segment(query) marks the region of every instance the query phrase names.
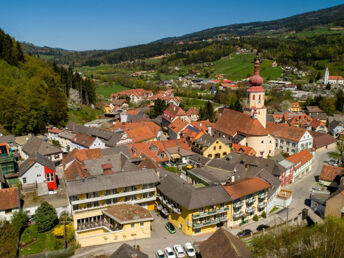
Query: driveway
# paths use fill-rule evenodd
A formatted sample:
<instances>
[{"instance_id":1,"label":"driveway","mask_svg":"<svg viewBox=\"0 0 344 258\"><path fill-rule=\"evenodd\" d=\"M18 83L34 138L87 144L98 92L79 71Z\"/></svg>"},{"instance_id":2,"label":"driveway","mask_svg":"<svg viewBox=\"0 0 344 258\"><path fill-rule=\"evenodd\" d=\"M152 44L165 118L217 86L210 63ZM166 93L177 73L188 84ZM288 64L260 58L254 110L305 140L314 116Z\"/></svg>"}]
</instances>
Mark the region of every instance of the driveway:
<instances>
[{"instance_id":1,"label":"driveway","mask_svg":"<svg viewBox=\"0 0 344 258\"><path fill-rule=\"evenodd\" d=\"M167 247L171 247L176 244L184 245L187 241L193 243L193 242L206 240L211 234L203 234L199 236L188 236L184 234L181 230L177 229L175 234L171 234L165 229L165 225L168 220L158 216L154 210L152 214L154 218L152 225L151 238L147 239L135 240L125 242L130 245L139 245L142 252L146 253L150 257L154 257L155 253L157 249L163 249ZM116 243L98 246L88 247L81 248L73 257L91 257L97 255L110 255L120 247L124 242L123 242Z\"/></svg>"}]
</instances>

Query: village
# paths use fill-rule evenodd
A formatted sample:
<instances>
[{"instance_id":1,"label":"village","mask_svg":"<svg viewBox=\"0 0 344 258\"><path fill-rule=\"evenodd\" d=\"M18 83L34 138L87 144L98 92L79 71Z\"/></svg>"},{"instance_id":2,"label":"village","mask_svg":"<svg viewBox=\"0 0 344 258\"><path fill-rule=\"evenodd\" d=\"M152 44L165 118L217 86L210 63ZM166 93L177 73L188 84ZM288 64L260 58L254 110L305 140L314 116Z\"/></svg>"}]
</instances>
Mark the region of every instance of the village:
<instances>
[{"instance_id":1,"label":"village","mask_svg":"<svg viewBox=\"0 0 344 258\"><path fill-rule=\"evenodd\" d=\"M204 119L200 109L196 107L183 108L183 99L175 94L170 81L164 81L165 89L154 93L140 87L111 94L109 103L105 104L102 118L83 124L69 122L65 128L49 127L45 135L0 136L0 218L9 220L16 211L23 210L32 218L42 204L46 202L54 208L58 217L69 213L76 242L79 248L74 257L83 257L89 255L109 255L116 249L136 249L150 256L163 257L170 254L195 256L197 252L203 255L211 251L216 241L227 239L242 253L250 254L248 250L236 236L244 239L284 224L298 224L317 223L329 216L344 217L344 190L342 180L344 170L341 166L343 153L344 123L337 117L329 116L318 106L305 106L301 104L305 97L294 84L282 83L281 87L300 95L300 101L292 102L284 112L268 113L265 104L266 85L260 74L260 63L258 59L252 68L254 75L250 76L243 113L221 105L215 106L213 121ZM228 89L235 91L238 86L224 77L213 78L212 92ZM322 84L338 87L344 83L340 76L330 76L327 68ZM222 252L230 252L229 247L224 244ZM151 110L158 112L152 119ZM165 107L160 112L157 105Z\"/></svg>"}]
</instances>

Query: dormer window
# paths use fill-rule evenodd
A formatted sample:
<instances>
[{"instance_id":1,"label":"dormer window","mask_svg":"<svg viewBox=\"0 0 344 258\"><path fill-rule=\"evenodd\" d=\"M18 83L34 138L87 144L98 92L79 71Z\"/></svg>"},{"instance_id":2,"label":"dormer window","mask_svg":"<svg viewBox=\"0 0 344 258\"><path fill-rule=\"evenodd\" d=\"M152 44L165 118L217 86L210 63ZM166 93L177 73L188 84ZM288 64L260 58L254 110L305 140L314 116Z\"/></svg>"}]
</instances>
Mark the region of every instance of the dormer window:
<instances>
[{"instance_id":1,"label":"dormer window","mask_svg":"<svg viewBox=\"0 0 344 258\"><path fill-rule=\"evenodd\" d=\"M131 148L133 155L137 155L137 151L135 147L132 147L132 150Z\"/></svg>"}]
</instances>

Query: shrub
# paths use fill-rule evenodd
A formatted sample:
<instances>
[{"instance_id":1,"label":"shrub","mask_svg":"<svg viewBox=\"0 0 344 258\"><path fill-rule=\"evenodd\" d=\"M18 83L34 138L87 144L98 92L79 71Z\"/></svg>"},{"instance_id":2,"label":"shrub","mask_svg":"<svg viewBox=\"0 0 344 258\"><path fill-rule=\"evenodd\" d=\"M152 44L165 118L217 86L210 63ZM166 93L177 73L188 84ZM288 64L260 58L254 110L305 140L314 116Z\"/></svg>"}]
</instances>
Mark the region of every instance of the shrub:
<instances>
[{"instance_id":1,"label":"shrub","mask_svg":"<svg viewBox=\"0 0 344 258\"><path fill-rule=\"evenodd\" d=\"M55 208L48 203L48 202L45 201L41 203L41 204L37 209L34 216L34 220L38 231L39 233L47 231L51 229L57 224L58 220Z\"/></svg>"},{"instance_id":2,"label":"shrub","mask_svg":"<svg viewBox=\"0 0 344 258\"><path fill-rule=\"evenodd\" d=\"M268 217L267 216L265 211L262 211L264 212L260 215L264 218Z\"/></svg>"},{"instance_id":3,"label":"shrub","mask_svg":"<svg viewBox=\"0 0 344 258\"><path fill-rule=\"evenodd\" d=\"M259 219L258 215L254 215L253 219L254 221L258 221Z\"/></svg>"}]
</instances>

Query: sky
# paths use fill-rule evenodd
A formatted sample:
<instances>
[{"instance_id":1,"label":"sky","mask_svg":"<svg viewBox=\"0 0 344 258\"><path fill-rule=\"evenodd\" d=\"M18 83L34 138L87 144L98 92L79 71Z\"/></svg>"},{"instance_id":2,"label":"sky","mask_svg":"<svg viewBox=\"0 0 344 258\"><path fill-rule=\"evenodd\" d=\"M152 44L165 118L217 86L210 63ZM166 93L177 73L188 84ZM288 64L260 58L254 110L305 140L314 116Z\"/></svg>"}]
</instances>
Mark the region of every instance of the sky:
<instances>
[{"instance_id":1,"label":"sky","mask_svg":"<svg viewBox=\"0 0 344 258\"><path fill-rule=\"evenodd\" d=\"M344 1L326 0L240 0L207 0L116 0L1 0L0 5L0 28L18 40L28 42L40 46L57 47L72 50L113 49L132 45L143 44L167 37L179 36L213 27L255 21L265 21L282 18L306 12L343 4Z\"/></svg>"}]
</instances>

